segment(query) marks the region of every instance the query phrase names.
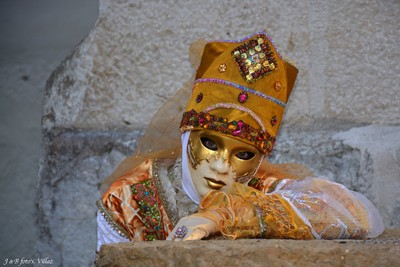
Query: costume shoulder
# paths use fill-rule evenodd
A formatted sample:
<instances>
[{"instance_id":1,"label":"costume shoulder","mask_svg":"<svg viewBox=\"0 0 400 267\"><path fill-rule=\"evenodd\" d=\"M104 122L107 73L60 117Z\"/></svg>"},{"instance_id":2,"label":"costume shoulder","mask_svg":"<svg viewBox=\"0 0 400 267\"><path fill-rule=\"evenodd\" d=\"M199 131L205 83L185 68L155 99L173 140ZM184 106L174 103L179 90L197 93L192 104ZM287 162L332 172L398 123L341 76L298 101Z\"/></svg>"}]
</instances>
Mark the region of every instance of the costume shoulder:
<instances>
[{"instance_id":1,"label":"costume shoulder","mask_svg":"<svg viewBox=\"0 0 400 267\"><path fill-rule=\"evenodd\" d=\"M312 177L313 175L312 171L305 166L300 164L294 163L273 164L269 162L265 159L261 164L259 169L253 178L249 181L248 185L256 189L266 193L273 191L280 182L285 179L296 180L301 180L307 177Z\"/></svg>"},{"instance_id":2,"label":"costume shoulder","mask_svg":"<svg viewBox=\"0 0 400 267\"><path fill-rule=\"evenodd\" d=\"M111 227L123 237L131 240L134 239L136 226L138 225L140 219L135 214L139 208L139 206L133 195L132 188L136 185L148 181L151 177L153 160L147 160L143 162L130 172L113 182L97 203L97 205L101 213Z\"/></svg>"}]
</instances>

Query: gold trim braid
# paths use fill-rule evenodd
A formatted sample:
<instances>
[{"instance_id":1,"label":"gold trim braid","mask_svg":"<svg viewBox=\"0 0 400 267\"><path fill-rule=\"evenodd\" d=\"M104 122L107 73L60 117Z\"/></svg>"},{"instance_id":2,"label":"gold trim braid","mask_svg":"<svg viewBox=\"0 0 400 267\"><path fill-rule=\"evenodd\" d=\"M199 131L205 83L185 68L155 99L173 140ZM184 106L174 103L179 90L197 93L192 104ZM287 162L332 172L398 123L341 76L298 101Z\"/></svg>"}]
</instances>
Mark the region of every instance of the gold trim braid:
<instances>
[{"instance_id":1,"label":"gold trim braid","mask_svg":"<svg viewBox=\"0 0 400 267\"><path fill-rule=\"evenodd\" d=\"M101 214L106 221L112 229L118 233L121 237L128 239L130 239L128 234L124 228L123 230L123 227L113 219L110 213L109 213L104 205L103 201L101 199L97 201L96 204Z\"/></svg>"}]
</instances>

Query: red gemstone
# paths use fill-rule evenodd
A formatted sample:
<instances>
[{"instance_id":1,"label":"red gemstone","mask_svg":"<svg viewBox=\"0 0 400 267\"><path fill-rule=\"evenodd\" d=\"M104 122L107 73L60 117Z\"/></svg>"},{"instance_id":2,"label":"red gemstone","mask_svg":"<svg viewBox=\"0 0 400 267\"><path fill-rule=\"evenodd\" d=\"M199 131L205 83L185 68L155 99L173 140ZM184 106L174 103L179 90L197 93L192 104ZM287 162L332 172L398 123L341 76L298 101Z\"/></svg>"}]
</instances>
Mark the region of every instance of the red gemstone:
<instances>
[{"instance_id":1,"label":"red gemstone","mask_svg":"<svg viewBox=\"0 0 400 267\"><path fill-rule=\"evenodd\" d=\"M196 103L202 102L201 101L203 98L203 93L200 92L197 96L196 99Z\"/></svg>"},{"instance_id":2,"label":"red gemstone","mask_svg":"<svg viewBox=\"0 0 400 267\"><path fill-rule=\"evenodd\" d=\"M235 130L237 131L233 131L233 135L236 136L240 134L241 132L241 130Z\"/></svg>"},{"instance_id":3,"label":"red gemstone","mask_svg":"<svg viewBox=\"0 0 400 267\"><path fill-rule=\"evenodd\" d=\"M276 125L278 121L277 120L276 116L273 116L271 120L271 122L272 126Z\"/></svg>"},{"instance_id":4,"label":"red gemstone","mask_svg":"<svg viewBox=\"0 0 400 267\"><path fill-rule=\"evenodd\" d=\"M246 102L248 98L248 94L245 92L241 92L238 97L238 101L241 103L245 103Z\"/></svg>"}]
</instances>

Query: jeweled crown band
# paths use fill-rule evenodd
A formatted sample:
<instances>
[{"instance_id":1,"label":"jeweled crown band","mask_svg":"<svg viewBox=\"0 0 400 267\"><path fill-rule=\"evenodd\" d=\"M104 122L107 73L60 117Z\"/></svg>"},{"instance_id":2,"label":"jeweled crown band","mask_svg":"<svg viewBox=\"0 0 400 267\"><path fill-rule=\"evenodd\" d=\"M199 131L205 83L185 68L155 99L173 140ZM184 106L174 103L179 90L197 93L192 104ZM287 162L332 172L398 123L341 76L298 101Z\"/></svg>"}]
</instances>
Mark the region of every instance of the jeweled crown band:
<instances>
[{"instance_id":1,"label":"jeweled crown band","mask_svg":"<svg viewBox=\"0 0 400 267\"><path fill-rule=\"evenodd\" d=\"M213 110L222 108L227 109L233 109L240 110L248 114L257 122L263 132L264 130L265 132L265 128L260 118L251 110L247 108L246 107L231 103L217 103L213 105L206 108L203 112L208 113Z\"/></svg>"},{"instance_id":2,"label":"jeweled crown band","mask_svg":"<svg viewBox=\"0 0 400 267\"><path fill-rule=\"evenodd\" d=\"M218 117L218 116L203 112L198 113L194 110L190 110L192 111L184 112L180 127L182 131L193 130L212 130L217 131L223 134L231 135L242 139L255 145L262 153L267 154L271 153L275 142L275 138L266 132L261 130L256 129L245 123L241 120L237 121L229 121L225 118Z\"/></svg>"}]
</instances>

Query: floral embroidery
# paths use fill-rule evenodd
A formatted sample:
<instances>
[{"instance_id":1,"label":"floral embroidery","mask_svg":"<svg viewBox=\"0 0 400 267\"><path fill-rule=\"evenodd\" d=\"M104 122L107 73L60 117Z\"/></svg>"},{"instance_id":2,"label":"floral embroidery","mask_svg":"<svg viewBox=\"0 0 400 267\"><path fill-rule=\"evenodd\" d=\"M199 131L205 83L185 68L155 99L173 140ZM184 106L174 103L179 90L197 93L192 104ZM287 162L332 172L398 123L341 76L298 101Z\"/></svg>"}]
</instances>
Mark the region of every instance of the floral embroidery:
<instances>
[{"instance_id":1,"label":"floral embroidery","mask_svg":"<svg viewBox=\"0 0 400 267\"><path fill-rule=\"evenodd\" d=\"M274 89L278 92L280 91L282 87L282 83L280 81L276 81L274 85Z\"/></svg>"},{"instance_id":2,"label":"floral embroidery","mask_svg":"<svg viewBox=\"0 0 400 267\"><path fill-rule=\"evenodd\" d=\"M221 73L225 72L227 68L226 64L220 64L218 68L219 72Z\"/></svg>"},{"instance_id":3,"label":"floral embroidery","mask_svg":"<svg viewBox=\"0 0 400 267\"><path fill-rule=\"evenodd\" d=\"M249 186L261 191L262 185L263 180L259 178L255 177L253 177L248 183Z\"/></svg>"},{"instance_id":4,"label":"floral embroidery","mask_svg":"<svg viewBox=\"0 0 400 267\"><path fill-rule=\"evenodd\" d=\"M146 181L132 185L132 190L134 199L136 200L140 208L139 215L143 218L143 222L146 228L144 231L145 235L145 239L148 241L157 240L165 240L166 238L164 232L160 209L160 204L155 186L153 180L146 180Z\"/></svg>"},{"instance_id":5,"label":"floral embroidery","mask_svg":"<svg viewBox=\"0 0 400 267\"><path fill-rule=\"evenodd\" d=\"M210 130L214 130L223 133L242 138L255 143L255 146L261 151L266 154L268 154L272 151L275 140L275 138L264 131L256 129L247 124L242 121L232 121L228 122L227 118L223 118L203 112L198 113L193 110L184 113L181 123L181 130L189 130L194 128L198 128Z\"/></svg>"},{"instance_id":6,"label":"floral embroidery","mask_svg":"<svg viewBox=\"0 0 400 267\"><path fill-rule=\"evenodd\" d=\"M277 68L277 62L272 51L267 39L264 35L258 35L234 49L231 53L233 58L238 66L241 74L244 79L249 83L255 82L257 80L267 75L272 71Z\"/></svg>"}]
</instances>

